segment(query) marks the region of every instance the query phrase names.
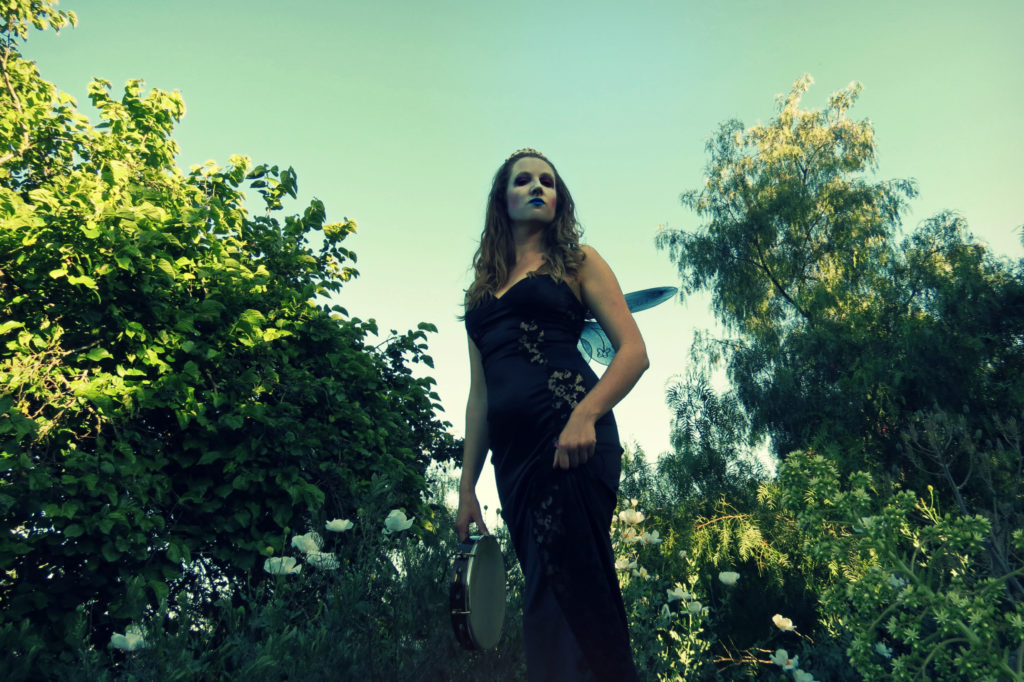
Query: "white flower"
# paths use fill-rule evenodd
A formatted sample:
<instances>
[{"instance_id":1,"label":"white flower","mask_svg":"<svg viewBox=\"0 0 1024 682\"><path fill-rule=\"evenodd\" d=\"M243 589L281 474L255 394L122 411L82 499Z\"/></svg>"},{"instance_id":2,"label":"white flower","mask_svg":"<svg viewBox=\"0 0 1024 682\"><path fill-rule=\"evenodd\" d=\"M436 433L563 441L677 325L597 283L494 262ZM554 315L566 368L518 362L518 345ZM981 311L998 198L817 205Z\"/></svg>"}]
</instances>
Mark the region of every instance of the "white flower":
<instances>
[{"instance_id":1,"label":"white flower","mask_svg":"<svg viewBox=\"0 0 1024 682\"><path fill-rule=\"evenodd\" d=\"M354 525L352 521L345 519L334 519L326 523L326 529L335 532L343 532L351 529Z\"/></svg>"},{"instance_id":2,"label":"white flower","mask_svg":"<svg viewBox=\"0 0 1024 682\"><path fill-rule=\"evenodd\" d=\"M127 651L133 651L148 646L142 630L139 626L133 624L126 627L125 634L113 633L111 636L110 644L115 648Z\"/></svg>"},{"instance_id":3,"label":"white flower","mask_svg":"<svg viewBox=\"0 0 1024 682\"><path fill-rule=\"evenodd\" d=\"M638 503L638 500L634 498L632 498L631 497L630 502L631 507L636 507Z\"/></svg>"},{"instance_id":4,"label":"white flower","mask_svg":"<svg viewBox=\"0 0 1024 682\"><path fill-rule=\"evenodd\" d=\"M635 525L641 523L645 518L643 514L634 508L626 509L620 512L618 516L621 521L630 525Z\"/></svg>"},{"instance_id":5,"label":"white flower","mask_svg":"<svg viewBox=\"0 0 1024 682\"><path fill-rule=\"evenodd\" d=\"M636 562L624 558L620 558L616 560L615 565L616 570L621 571L629 570L636 567Z\"/></svg>"},{"instance_id":6,"label":"white flower","mask_svg":"<svg viewBox=\"0 0 1024 682\"><path fill-rule=\"evenodd\" d=\"M893 653L891 648L887 646L882 642L877 642L875 645L875 651L881 655L886 658L891 658Z\"/></svg>"},{"instance_id":7,"label":"white flower","mask_svg":"<svg viewBox=\"0 0 1024 682\"><path fill-rule=\"evenodd\" d=\"M690 596L679 584L674 588L666 589L668 602L671 602L677 600L681 600L685 601L689 600Z\"/></svg>"},{"instance_id":8,"label":"white flower","mask_svg":"<svg viewBox=\"0 0 1024 682\"><path fill-rule=\"evenodd\" d=\"M319 551L322 545L322 537L317 533L313 531L306 534L293 536L291 545L303 553L307 553Z\"/></svg>"},{"instance_id":9,"label":"white flower","mask_svg":"<svg viewBox=\"0 0 1024 682\"><path fill-rule=\"evenodd\" d=\"M662 606L660 614L662 618L667 620L671 618L671 612L667 603Z\"/></svg>"},{"instance_id":10,"label":"white flower","mask_svg":"<svg viewBox=\"0 0 1024 682\"><path fill-rule=\"evenodd\" d=\"M264 570L269 573L275 575L282 575L297 574L301 572L301 564L297 565L294 557L270 557L265 560L264 565Z\"/></svg>"},{"instance_id":11,"label":"white flower","mask_svg":"<svg viewBox=\"0 0 1024 682\"><path fill-rule=\"evenodd\" d=\"M687 604L687 609L690 613L695 614L700 613L703 607L702 603L698 601L693 601Z\"/></svg>"},{"instance_id":12,"label":"white flower","mask_svg":"<svg viewBox=\"0 0 1024 682\"><path fill-rule=\"evenodd\" d=\"M687 558L688 554L686 550L680 550L679 554L680 558L685 560Z\"/></svg>"},{"instance_id":13,"label":"white flower","mask_svg":"<svg viewBox=\"0 0 1024 682\"><path fill-rule=\"evenodd\" d=\"M795 627L791 619L785 618L779 614L775 614L771 619L777 628L783 631L791 631L795 629Z\"/></svg>"},{"instance_id":14,"label":"white flower","mask_svg":"<svg viewBox=\"0 0 1024 682\"><path fill-rule=\"evenodd\" d=\"M398 509L392 509L384 520L384 529L385 535L390 535L394 532L400 532L403 530L408 530L413 524L413 519L406 517L406 513Z\"/></svg>"},{"instance_id":15,"label":"white flower","mask_svg":"<svg viewBox=\"0 0 1024 682\"><path fill-rule=\"evenodd\" d=\"M645 567L641 567L638 569L633 569L632 572L633 575L640 578L644 580L647 580L651 577Z\"/></svg>"},{"instance_id":16,"label":"white flower","mask_svg":"<svg viewBox=\"0 0 1024 682\"><path fill-rule=\"evenodd\" d=\"M657 530L649 532L644 532L639 538L642 543L646 545L656 545L661 543L662 541Z\"/></svg>"},{"instance_id":17,"label":"white flower","mask_svg":"<svg viewBox=\"0 0 1024 682\"><path fill-rule=\"evenodd\" d=\"M630 526L623 531L622 536L623 541L629 544L632 544L640 541L640 537L637 532L636 529Z\"/></svg>"},{"instance_id":18,"label":"white flower","mask_svg":"<svg viewBox=\"0 0 1024 682\"><path fill-rule=\"evenodd\" d=\"M798 655L790 659L788 652L784 649L777 649L774 654L770 659L770 661L780 666L785 670L792 670L798 668Z\"/></svg>"},{"instance_id":19,"label":"white flower","mask_svg":"<svg viewBox=\"0 0 1024 682\"><path fill-rule=\"evenodd\" d=\"M802 670L793 670L793 677L795 682L816 682L816 681L812 674Z\"/></svg>"},{"instance_id":20,"label":"white flower","mask_svg":"<svg viewBox=\"0 0 1024 682\"><path fill-rule=\"evenodd\" d=\"M720 572L718 577L719 577L720 582L728 586L735 585L741 575L737 572L727 571L724 572Z\"/></svg>"},{"instance_id":21,"label":"white flower","mask_svg":"<svg viewBox=\"0 0 1024 682\"><path fill-rule=\"evenodd\" d=\"M322 570L336 570L339 565L339 561L335 555L327 552L314 551L306 554L306 561L311 565Z\"/></svg>"},{"instance_id":22,"label":"white flower","mask_svg":"<svg viewBox=\"0 0 1024 682\"><path fill-rule=\"evenodd\" d=\"M384 534L390 534L400 532L406 530L412 526L413 518L407 518L404 512L397 509L393 509L384 520L385 527Z\"/></svg>"}]
</instances>

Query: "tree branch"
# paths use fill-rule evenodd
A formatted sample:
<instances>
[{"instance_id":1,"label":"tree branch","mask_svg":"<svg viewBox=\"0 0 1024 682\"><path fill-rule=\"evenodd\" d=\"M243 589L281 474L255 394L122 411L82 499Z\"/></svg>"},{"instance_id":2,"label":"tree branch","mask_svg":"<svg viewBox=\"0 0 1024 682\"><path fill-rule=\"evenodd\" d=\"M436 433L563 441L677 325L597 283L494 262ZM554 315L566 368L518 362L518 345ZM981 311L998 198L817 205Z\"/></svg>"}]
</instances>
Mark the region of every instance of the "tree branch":
<instances>
[{"instance_id":1,"label":"tree branch","mask_svg":"<svg viewBox=\"0 0 1024 682\"><path fill-rule=\"evenodd\" d=\"M814 321L809 314L800 307L797 303L785 290L775 277L767 263L763 252L760 245L758 237L755 234L754 241L754 245L760 260L758 266L765 274L776 291L809 323L813 326Z\"/></svg>"},{"instance_id":2,"label":"tree branch","mask_svg":"<svg viewBox=\"0 0 1024 682\"><path fill-rule=\"evenodd\" d=\"M21 117L24 118L24 112L19 98L10 80L8 66L9 60L12 53L11 49L9 45L5 45L3 50L0 54L0 71L6 88L11 98L14 108ZM23 154L32 147L31 142L29 128L22 119L22 142L20 147L14 152L8 152L0 157L0 167L12 159Z\"/></svg>"}]
</instances>

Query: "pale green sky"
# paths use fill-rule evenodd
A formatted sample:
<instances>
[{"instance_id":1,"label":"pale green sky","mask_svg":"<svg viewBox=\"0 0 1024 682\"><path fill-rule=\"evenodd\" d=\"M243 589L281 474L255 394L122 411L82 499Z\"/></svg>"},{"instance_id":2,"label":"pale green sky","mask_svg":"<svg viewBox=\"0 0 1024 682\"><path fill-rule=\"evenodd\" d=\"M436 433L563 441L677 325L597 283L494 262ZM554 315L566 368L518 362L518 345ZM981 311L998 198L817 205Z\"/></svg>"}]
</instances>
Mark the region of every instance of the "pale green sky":
<instances>
[{"instance_id":1,"label":"pale green sky","mask_svg":"<svg viewBox=\"0 0 1024 682\"><path fill-rule=\"evenodd\" d=\"M238 153L297 169L301 200L324 199L330 220L354 217L361 227L350 243L363 274L344 289L339 301L355 316L378 318L383 328L411 329L419 321L433 321L441 332L430 340L438 388L456 430L461 433L468 378L464 331L455 318L481 224L486 191L499 162L518 147L534 146L552 158L573 192L590 243L610 262L625 291L677 282L673 266L652 244L658 224L692 227L696 219L679 205L678 194L702 183L705 143L719 122L734 117L749 125L774 115L774 98L805 72L816 79L804 106L821 107L830 93L857 79L866 87L852 115L875 122L881 177L915 177L921 189L906 227L947 208L962 211L975 233L999 253L1020 258L1022 250L1015 228L1024 222L1024 144L1020 127L1024 105L1024 3L1017 0L961 2L942 0L741 0L517 3L474 0L255 1L251 0L66 0L60 7L77 11L81 25L58 35L34 33L23 51L38 62L43 75L86 105L88 80L103 76L119 89L128 78L144 78L148 86L182 91L189 112L178 129L182 167ZM616 412L624 441L638 441L651 456L667 449L669 414L663 400L666 379L684 370L692 331L712 324L705 299L665 305L637 316L652 358L652 368Z\"/></svg>"}]
</instances>

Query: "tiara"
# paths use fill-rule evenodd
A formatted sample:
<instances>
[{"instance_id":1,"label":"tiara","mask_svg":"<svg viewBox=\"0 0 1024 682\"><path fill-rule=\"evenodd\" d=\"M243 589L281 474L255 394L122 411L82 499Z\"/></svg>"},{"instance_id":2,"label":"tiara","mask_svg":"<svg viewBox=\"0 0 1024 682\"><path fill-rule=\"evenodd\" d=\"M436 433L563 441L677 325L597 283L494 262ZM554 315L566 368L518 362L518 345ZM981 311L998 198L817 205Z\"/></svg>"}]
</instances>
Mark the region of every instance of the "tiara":
<instances>
[{"instance_id":1,"label":"tiara","mask_svg":"<svg viewBox=\"0 0 1024 682\"><path fill-rule=\"evenodd\" d=\"M544 155L536 149L527 147L528 148L522 148L517 150L506 159L506 162L517 156L524 155L534 155L546 159Z\"/></svg>"}]
</instances>

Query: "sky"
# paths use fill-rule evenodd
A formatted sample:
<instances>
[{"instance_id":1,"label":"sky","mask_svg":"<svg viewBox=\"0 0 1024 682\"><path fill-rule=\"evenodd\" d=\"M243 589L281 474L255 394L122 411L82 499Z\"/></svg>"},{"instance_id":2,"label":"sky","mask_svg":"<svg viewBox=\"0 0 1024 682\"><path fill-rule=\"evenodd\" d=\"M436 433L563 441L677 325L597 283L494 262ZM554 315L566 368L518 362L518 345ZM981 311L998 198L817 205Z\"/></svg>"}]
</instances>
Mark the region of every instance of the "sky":
<instances>
[{"instance_id":1,"label":"sky","mask_svg":"<svg viewBox=\"0 0 1024 682\"><path fill-rule=\"evenodd\" d=\"M914 177L920 192L903 224L906 231L943 209L957 210L993 252L1015 259L1024 256L1018 228L1024 221L1024 40L1024 4L1016 0L846 0L674 0L509 2L472 0L177 0L165 2L64 0L59 7L78 13L78 28L32 34L22 53L95 119L85 92L91 78L106 78L118 93L128 79L143 78L147 87L181 91L188 111L176 131L180 168L241 154L298 171L300 209L314 197L324 200L330 221L353 217L360 228L344 245L357 253L360 276L347 284L336 300L357 318L375 318L383 329L407 330L426 320L439 327L429 340L438 392L455 433L462 434L469 379L466 335L457 317L482 225L486 196L498 165L518 147L536 147L552 160L573 193L587 242L610 263L624 291L678 284L677 270L653 242L659 226L694 230L699 220L678 201L682 192L702 186L708 140L721 122L736 118L749 126L773 118L776 100L805 72L815 79L802 106L820 109L831 93L859 80L865 89L850 115L875 125L880 179ZM615 411L623 442L639 445L651 459L669 449L670 413L663 398L669 381L686 371L693 331L716 328L706 295L668 302L636 316L653 365ZM488 466L479 488L492 518L495 499Z\"/></svg>"}]
</instances>

